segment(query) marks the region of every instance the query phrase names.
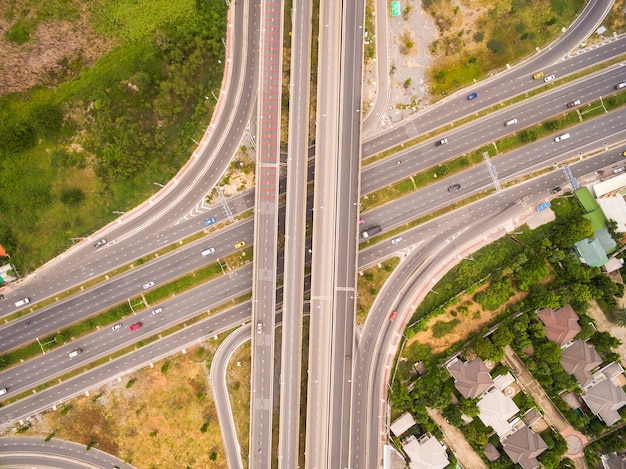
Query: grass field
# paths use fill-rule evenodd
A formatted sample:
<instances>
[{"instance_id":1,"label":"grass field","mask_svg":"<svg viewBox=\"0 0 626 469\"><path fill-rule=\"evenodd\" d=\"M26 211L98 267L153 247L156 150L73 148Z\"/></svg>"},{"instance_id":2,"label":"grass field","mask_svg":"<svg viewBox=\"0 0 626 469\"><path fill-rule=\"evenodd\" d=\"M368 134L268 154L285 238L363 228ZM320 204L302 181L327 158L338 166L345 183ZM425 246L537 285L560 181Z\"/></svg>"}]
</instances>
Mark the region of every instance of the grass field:
<instances>
[{"instance_id":1,"label":"grass field","mask_svg":"<svg viewBox=\"0 0 626 469\"><path fill-rule=\"evenodd\" d=\"M567 27L584 5L584 0L538 0L534 1L512 0L467 0L460 2L449 0L423 0L423 6L433 16L438 32L438 39L431 44L430 51L436 61L429 71L431 90L434 99L454 91L475 81L480 80L532 54L535 50L554 40L561 32L563 27Z\"/></svg>"},{"instance_id":2,"label":"grass field","mask_svg":"<svg viewBox=\"0 0 626 469\"><path fill-rule=\"evenodd\" d=\"M170 179L184 163L207 126L215 103L210 92L218 94L223 72L226 5L222 0L148 0L138 3L132 0L97 0L86 5L78 0L54 0L42 3L31 0L16 0L0 7L1 15L11 26L0 44L0 67L18 71L17 63L44 60L34 54L42 46L52 58L43 70L37 70L38 85L22 92L5 93L0 99L0 176L0 242L11 256L11 261L22 274L30 272L71 245L73 239L87 236L117 216L114 212L127 211L159 189L153 182L163 183ZM66 31L81 47L74 51L64 41L58 24L65 25Z\"/></svg>"},{"instance_id":3,"label":"grass field","mask_svg":"<svg viewBox=\"0 0 626 469\"><path fill-rule=\"evenodd\" d=\"M123 377L120 382L115 381L92 392L89 397L76 398L56 411L50 411L35 422L24 434L29 435L52 436L85 444L113 454L141 469L161 467L174 468L220 468L227 467L215 408L208 379L207 361L214 353L219 341L209 340L204 345L188 349L186 354L178 354L148 367ZM234 378L245 383L246 377Z\"/></svg>"}]
</instances>

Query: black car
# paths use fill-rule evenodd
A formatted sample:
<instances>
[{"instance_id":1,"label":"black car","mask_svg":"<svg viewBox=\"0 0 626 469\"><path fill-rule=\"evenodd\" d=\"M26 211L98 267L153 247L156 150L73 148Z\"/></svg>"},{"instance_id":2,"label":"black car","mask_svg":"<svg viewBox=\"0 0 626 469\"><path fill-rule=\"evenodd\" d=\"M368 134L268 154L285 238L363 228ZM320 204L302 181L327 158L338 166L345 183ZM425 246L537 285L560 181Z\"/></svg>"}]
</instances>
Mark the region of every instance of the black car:
<instances>
[{"instance_id":1,"label":"black car","mask_svg":"<svg viewBox=\"0 0 626 469\"><path fill-rule=\"evenodd\" d=\"M561 187L559 186L556 187L550 190L551 195L552 194L556 194L560 192L561 191Z\"/></svg>"},{"instance_id":2,"label":"black car","mask_svg":"<svg viewBox=\"0 0 626 469\"><path fill-rule=\"evenodd\" d=\"M448 192L453 192L459 190L461 187L461 185L457 183L458 184L453 184L452 186L448 187Z\"/></svg>"}]
</instances>

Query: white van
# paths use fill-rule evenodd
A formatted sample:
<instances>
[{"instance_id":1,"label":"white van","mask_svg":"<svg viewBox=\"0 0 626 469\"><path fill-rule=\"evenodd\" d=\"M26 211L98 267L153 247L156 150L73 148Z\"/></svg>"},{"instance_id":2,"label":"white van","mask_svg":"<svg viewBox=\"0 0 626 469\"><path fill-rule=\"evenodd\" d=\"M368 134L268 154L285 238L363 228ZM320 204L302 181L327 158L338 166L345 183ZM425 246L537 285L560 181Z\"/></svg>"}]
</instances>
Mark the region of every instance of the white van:
<instances>
[{"instance_id":1,"label":"white van","mask_svg":"<svg viewBox=\"0 0 626 469\"><path fill-rule=\"evenodd\" d=\"M72 358L79 356L82 352L82 350L80 349L76 349L69 353L69 357Z\"/></svg>"},{"instance_id":2,"label":"white van","mask_svg":"<svg viewBox=\"0 0 626 469\"><path fill-rule=\"evenodd\" d=\"M510 120L506 122L505 121L505 126L508 126L506 127L513 125L517 123L517 119L512 119Z\"/></svg>"},{"instance_id":3,"label":"white van","mask_svg":"<svg viewBox=\"0 0 626 469\"><path fill-rule=\"evenodd\" d=\"M566 139L570 138L570 134L568 133L564 133L566 134L563 134L554 138L555 143L556 142L559 142Z\"/></svg>"},{"instance_id":4,"label":"white van","mask_svg":"<svg viewBox=\"0 0 626 469\"><path fill-rule=\"evenodd\" d=\"M617 88L618 90L623 88L626 87L626 81L619 83L616 85L615 86L616 90Z\"/></svg>"},{"instance_id":5,"label":"white van","mask_svg":"<svg viewBox=\"0 0 626 469\"><path fill-rule=\"evenodd\" d=\"M211 247L207 249L202 251L201 253L203 257L207 256L215 252L215 248Z\"/></svg>"},{"instance_id":6,"label":"white van","mask_svg":"<svg viewBox=\"0 0 626 469\"><path fill-rule=\"evenodd\" d=\"M24 305L29 303L30 302L30 298L27 297L15 302L15 306L18 307L24 306Z\"/></svg>"}]
</instances>

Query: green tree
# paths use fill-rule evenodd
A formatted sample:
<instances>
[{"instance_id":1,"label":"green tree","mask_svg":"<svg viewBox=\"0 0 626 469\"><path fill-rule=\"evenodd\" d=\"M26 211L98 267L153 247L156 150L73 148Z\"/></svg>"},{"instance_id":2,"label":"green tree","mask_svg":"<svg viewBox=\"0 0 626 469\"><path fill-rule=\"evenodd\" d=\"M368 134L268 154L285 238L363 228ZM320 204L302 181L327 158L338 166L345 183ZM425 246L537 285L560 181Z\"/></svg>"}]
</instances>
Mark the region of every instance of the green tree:
<instances>
[{"instance_id":1,"label":"green tree","mask_svg":"<svg viewBox=\"0 0 626 469\"><path fill-rule=\"evenodd\" d=\"M457 427L461 427L464 423L462 417L462 413L458 405L450 405L445 408L442 414L445 419L451 424Z\"/></svg>"},{"instance_id":2,"label":"green tree","mask_svg":"<svg viewBox=\"0 0 626 469\"><path fill-rule=\"evenodd\" d=\"M593 334L589 340L595 347L598 353L602 355L611 353L613 349L618 347L622 344L620 340L612 336L609 332L605 331L598 331Z\"/></svg>"},{"instance_id":3,"label":"green tree","mask_svg":"<svg viewBox=\"0 0 626 469\"><path fill-rule=\"evenodd\" d=\"M555 342L551 341L547 341L536 346L535 349L535 356L539 359L543 360L550 364L559 363L561 359L561 353L562 351L559 345Z\"/></svg>"},{"instance_id":4,"label":"green tree","mask_svg":"<svg viewBox=\"0 0 626 469\"><path fill-rule=\"evenodd\" d=\"M60 197L61 202L66 205L78 205L84 200L85 196L84 192L79 188L67 188L62 190Z\"/></svg>"},{"instance_id":5,"label":"green tree","mask_svg":"<svg viewBox=\"0 0 626 469\"><path fill-rule=\"evenodd\" d=\"M493 343L489 339L478 336L472 341L470 345L474 350L479 357L484 360L490 359L494 355L495 349Z\"/></svg>"},{"instance_id":6,"label":"green tree","mask_svg":"<svg viewBox=\"0 0 626 469\"><path fill-rule=\"evenodd\" d=\"M561 248L570 248L577 242L587 238L592 238L594 234L593 226L591 222L581 217L577 218L566 225L562 225L554 236L555 243Z\"/></svg>"},{"instance_id":7,"label":"green tree","mask_svg":"<svg viewBox=\"0 0 626 469\"><path fill-rule=\"evenodd\" d=\"M495 330L491 336L491 340L496 347L502 348L513 343L514 335L506 324L502 324Z\"/></svg>"},{"instance_id":8,"label":"green tree","mask_svg":"<svg viewBox=\"0 0 626 469\"><path fill-rule=\"evenodd\" d=\"M531 143L536 141L539 135L538 129L534 128L530 128L525 130L520 133L520 140L525 143Z\"/></svg>"},{"instance_id":9,"label":"green tree","mask_svg":"<svg viewBox=\"0 0 626 469\"><path fill-rule=\"evenodd\" d=\"M444 370L437 368L426 375L419 378L415 383L411 396L420 403L427 407L443 409L447 407L451 400L451 396L450 389L445 385L450 379L449 375Z\"/></svg>"}]
</instances>

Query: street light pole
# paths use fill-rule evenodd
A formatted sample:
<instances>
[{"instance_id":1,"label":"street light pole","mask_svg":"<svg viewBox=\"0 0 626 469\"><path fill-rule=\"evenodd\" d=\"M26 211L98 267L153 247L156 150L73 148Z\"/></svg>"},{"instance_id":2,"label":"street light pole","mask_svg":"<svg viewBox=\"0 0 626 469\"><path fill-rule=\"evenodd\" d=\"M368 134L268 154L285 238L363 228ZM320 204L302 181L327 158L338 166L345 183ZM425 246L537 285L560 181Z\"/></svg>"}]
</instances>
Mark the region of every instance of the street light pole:
<instances>
[{"instance_id":1,"label":"street light pole","mask_svg":"<svg viewBox=\"0 0 626 469\"><path fill-rule=\"evenodd\" d=\"M223 275L225 275L225 272L223 267L219 258L217 260L220 267L222 271Z\"/></svg>"},{"instance_id":2,"label":"street light pole","mask_svg":"<svg viewBox=\"0 0 626 469\"><path fill-rule=\"evenodd\" d=\"M41 343L38 338L37 336L36 339L38 343L39 344L42 351L42 354L45 354L45 351Z\"/></svg>"}]
</instances>

